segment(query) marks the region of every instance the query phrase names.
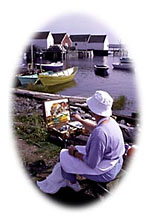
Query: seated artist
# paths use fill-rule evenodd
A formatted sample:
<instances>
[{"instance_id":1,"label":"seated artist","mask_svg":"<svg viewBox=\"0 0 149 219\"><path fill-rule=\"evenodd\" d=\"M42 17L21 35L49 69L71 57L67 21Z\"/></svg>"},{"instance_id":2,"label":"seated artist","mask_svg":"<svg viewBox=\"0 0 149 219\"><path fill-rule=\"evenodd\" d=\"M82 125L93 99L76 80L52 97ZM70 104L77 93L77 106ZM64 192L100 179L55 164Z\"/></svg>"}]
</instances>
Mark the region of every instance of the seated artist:
<instances>
[{"instance_id":1,"label":"seated artist","mask_svg":"<svg viewBox=\"0 0 149 219\"><path fill-rule=\"evenodd\" d=\"M94 95L87 99L87 104L92 113L95 119L97 124L92 123L87 120L83 120L78 114L74 115L75 119L83 124L91 133L85 146L71 146L67 149L63 149L60 153L60 168L61 180L57 184L57 185L53 191L51 186L48 187L48 178L43 185L46 185L46 189L42 188L42 182L38 184L40 186L41 190L50 193L54 193L58 191L62 187L68 186L76 191L80 191L81 187L76 179L77 174L84 176L89 179L98 182L108 182L114 179L120 171L122 167L123 161L123 155L125 151L124 144L123 136L118 124L114 119L110 117L112 113L111 107L112 109L113 100L111 96L107 92L103 91L96 91ZM51 179L49 177L49 182Z\"/></svg>"}]
</instances>

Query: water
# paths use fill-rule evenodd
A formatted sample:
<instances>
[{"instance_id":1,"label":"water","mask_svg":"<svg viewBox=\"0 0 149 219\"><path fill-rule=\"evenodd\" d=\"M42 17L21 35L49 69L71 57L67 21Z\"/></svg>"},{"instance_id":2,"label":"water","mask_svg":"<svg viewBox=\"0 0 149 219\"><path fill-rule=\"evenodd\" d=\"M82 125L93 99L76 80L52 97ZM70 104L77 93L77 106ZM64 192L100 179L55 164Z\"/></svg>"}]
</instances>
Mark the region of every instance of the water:
<instances>
[{"instance_id":1,"label":"water","mask_svg":"<svg viewBox=\"0 0 149 219\"><path fill-rule=\"evenodd\" d=\"M127 115L131 115L132 112L138 112L137 105L137 94L136 96L137 90L135 80L136 80L135 75L135 73L130 71L118 70L113 69L112 64L112 63L117 62L119 62L119 57L107 56L109 57L95 57L92 59L87 58L85 59L78 59L72 58L74 59L65 60L64 63L65 68L73 66L78 66L78 72L75 77L73 81L64 85L61 85L61 88L57 86L57 90L56 92L60 94L67 95L81 96L88 97L92 95L95 91L100 89L109 92L114 98L120 96L126 96L127 100L127 103L125 109L120 112ZM105 64L109 66L109 76L105 78L99 76L94 73L94 64Z\"/></svg>"},{"instance_id":2,"label":"water","mask_svg":"<svg viewBox=\"0 0 149 219\"><path fill-rule=\"evenodd\" d=\"M117 70L113 69L112 64L112 63L117 62L119 62L119 57L107 56L103 57L95 57L91 59L89 58L85 58L81 59L75 58L68 59L64 61L64 69L70 67L74 66L78 66L78 72L75 76L74 80L68 83L53 86L46 88L46 92L53 93L63 94L64 95L88 97L93 95L96 90L104 90L110 93L113 98L121 96L125 96L127 99L125 109L120 111L121 114L129 115L133 112L138 112L137 103L137 98L136 77L135 72L128 71L124 70ZM104 64L109 66L109 76L105 78L102 77L95 74L94 69L94 64Z\"/></svg>"}]
</instances>

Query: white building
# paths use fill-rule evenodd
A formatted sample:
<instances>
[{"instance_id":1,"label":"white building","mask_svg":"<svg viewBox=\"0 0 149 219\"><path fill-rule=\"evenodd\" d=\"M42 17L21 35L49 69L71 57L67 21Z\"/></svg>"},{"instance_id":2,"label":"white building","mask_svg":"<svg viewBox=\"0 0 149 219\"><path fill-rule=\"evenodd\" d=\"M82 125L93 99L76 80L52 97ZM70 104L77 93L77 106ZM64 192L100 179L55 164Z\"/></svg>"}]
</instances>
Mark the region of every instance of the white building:
<instances>
[{"instance_id":1,"label":"white building","mask_svg":"<svg viewBox=\"0 0 149 219\"><path fill-rule=\"evenodd\" d=\"M31 44L36 46L42 49L48 49L49 47L54 45L54 40L52 34L49 32L37 32L32 39Z\"/></svg>"},{"instance_id":2,"label":"white building","mask_svg":"<svg viewBox=\"0 0 149 219\"><path fill-rule=\"evenodd\" d=\"M108 50L108 46L109 44L108 39L106 35L91 35L88 42L88 49L93 50Z\"/></svg>"},{"instance_id":3,"label":"white building","mask_svg":"<svg viewBox=\"0 0 149 219\"><path fill-rule=\"evenodd\" d=\"M72 47L75 47L76 50L87 50L88 48L88 42L90 35L91 34L87 34L83 35L70 35L70 38L72 42Z\"/></svg>"},{"instance_id":4,"label":"white building","mask_svg":"<svg viewBox=\"0 0 149 219\"><path fill-rule=\"evenodd\" d=\"M70 38L72 42L72 47L75 47L76 50L93 50L95 56L96 55L108 55L108 46L109 44L107 35L93 35L87 34L85 35L70 35Z\"/></svg>"},{"instance_id":5,"label":"white building","mask_svg":"<svg viewBox=\"0 0 149 219\"><path fill-rule=\"evenodd\" d=\"M108 46L109 44L107 35L91 35L88 42L88 50L93 50L95 54L96 53L101 54L101 55L104 54L108 54L108 48L109 50Z\"/></svg>"}]
</instances>

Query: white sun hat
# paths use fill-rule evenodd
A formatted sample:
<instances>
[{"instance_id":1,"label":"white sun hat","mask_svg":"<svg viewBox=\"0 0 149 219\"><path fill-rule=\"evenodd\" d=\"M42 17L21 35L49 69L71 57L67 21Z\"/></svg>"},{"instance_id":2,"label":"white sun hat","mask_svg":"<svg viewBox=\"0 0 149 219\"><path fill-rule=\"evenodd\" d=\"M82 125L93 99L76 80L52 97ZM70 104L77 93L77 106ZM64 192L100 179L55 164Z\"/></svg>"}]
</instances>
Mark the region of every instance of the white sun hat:
<instances>
[{"instance_id":1,"label":"white sun hat","mask_svg":"<svg viewBox=\"0 0 149 219\"><path fill-rule=\"evenodd\" d=\"M106 92L101 90L97 90L99 91L96 91L94 95L88 98L87 101L86 101L89 108L92 112L98 115L100 115L106 117L110 117L112 114L112 110L111 110L113 102L113 98Z\"/></svg>"}]
</instances>

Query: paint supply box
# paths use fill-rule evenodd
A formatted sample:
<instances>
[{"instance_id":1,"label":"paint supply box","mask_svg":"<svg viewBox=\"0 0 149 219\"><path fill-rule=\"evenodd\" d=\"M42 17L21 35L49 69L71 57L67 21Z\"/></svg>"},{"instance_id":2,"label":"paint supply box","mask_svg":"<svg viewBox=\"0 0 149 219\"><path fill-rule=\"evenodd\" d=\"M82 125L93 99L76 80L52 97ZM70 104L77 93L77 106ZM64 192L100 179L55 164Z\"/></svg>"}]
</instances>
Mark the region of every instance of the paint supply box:
<instances>
[{"instance_id":1,"label":"paint supply box","mask_svg":"<svg viewBox=\"0 0 149 219\"><path fill-rule=\"evenodd\" d=\"M86 132L85 129L81 123L77 121L73 121L73 118L71 118L69 103L68 99L60 99L56 100L44 101L44 115L47 127L51 135L59 137L64 140L64 139L68 139L72 137L77 136Z\"/></svg>"}]
</instances>

